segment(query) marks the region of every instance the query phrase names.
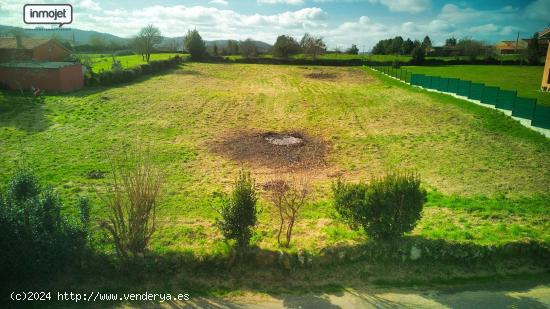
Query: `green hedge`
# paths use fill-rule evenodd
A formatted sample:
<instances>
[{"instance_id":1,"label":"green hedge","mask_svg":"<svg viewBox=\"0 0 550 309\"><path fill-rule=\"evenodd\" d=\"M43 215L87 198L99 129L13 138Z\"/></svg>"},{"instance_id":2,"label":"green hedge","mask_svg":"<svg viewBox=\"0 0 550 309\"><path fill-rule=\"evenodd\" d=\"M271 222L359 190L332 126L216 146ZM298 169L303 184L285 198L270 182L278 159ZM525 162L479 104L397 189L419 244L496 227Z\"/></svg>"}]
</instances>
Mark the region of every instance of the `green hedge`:
<instances>
[{"instance_id":1,"label":"green hedge","mask_svg":"<svg viewBox=\"0 0 550 309\"><path fill-rule=\"evenodd\" d=\"M98 74L91 72L85 75L85 82L86 86L96 86L100 85L105 86L129 82L143 75L147 75L157 73L170 68L176 67L183 61L180 56L176 55L175 57L165 60L160 60L150 61L149 63L140 65L141 66L120 70L104 71Z\"/></svg>"}]
</instances>

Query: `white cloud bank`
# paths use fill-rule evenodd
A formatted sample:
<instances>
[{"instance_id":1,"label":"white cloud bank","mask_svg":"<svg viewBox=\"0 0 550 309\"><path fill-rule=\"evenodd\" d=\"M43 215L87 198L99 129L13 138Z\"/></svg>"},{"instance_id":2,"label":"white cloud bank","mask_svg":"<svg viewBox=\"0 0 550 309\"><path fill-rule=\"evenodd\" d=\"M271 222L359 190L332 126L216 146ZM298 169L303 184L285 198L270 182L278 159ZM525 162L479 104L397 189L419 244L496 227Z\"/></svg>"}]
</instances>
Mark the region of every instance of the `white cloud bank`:
<instances>
[{"instance_id":1,"label":"white cloud bank","mask_svg":"<svg viewBox=\"0 0 550 309\"><path fill-rule=\"evenodd\" d=\"M224 0L213 0L208 3L213 4L228 6L227 5L229 4L228 1Z\"/></svg>"},{"instance_id":2,"label":"white cloud bank","mask_svg":"<svg viewBox=\"0 0 550 309\"><path fill-rule=\"evenodd\" d=\"M379 3L389 8L390 11L397 12L404 12L417 13L425 11L431 7L431 0L369 0L369 2L374 3Z\"/></svg>"},{"instance_id":3,"label":"white cloud bank","mask_svg":"<svg viewBox=\"0 0 550 309\"><path fill-rule=\"evenodd\" d=\"M206 40L225 39L245 39L249 37L271 43L281 34L289 34L298 38L306 32L324 37L329 47L348 48L352 43L369 50L379 40L399 35L405 38L422 39L427 33L436 44L441 44L449 36L460 38L467 36L479 39L491 39L501 36L513 36L518 31L522 31L522 36L530 36L532 30L526 29L526 21L539 20L542 26L546 25L544 16L539 12L549 6L550 0L536 0L522 9L506 6L499 9L487 10L476 10L468 7L451 4L446 5L430 19L418 20L401 20L397 22L378 22L374 16L363 16L338 23L331 21L328 13L321 8L315 7L296 8L275 14L245 14L223 7L226 0L212 0L217 6L191 6L179 5L167 6L157 5L140 8L109 10L102 8L95 0L81 0L73 4L75 9L74 22L71 27L110 33L120 36L129 37L136 34L140 28L148 24L155 24L165 36L182 36L190 29L196 28ZM1 24L23 26L21 15L22 7L20 0L3 0L0 9ZM431 5L431 1L419 0L363 0L377 2L397 11L407 9L412 13L428 9ZM298 0L260 0L276 2L292 2ZM58 2L63 0L37 0L34 2ZM352 1L350 0L330 0L334 1Z\"/></svg>"}]
</instances>

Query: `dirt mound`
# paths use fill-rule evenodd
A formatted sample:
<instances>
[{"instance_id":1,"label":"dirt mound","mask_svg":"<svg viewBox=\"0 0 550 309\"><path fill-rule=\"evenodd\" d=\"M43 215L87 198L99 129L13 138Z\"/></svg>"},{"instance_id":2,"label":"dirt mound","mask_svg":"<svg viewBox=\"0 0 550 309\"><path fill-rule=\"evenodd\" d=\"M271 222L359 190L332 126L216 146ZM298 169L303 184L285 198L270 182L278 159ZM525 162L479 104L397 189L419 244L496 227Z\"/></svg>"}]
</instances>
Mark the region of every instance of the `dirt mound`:
<instances>
[{"instance_id":1,"label":"dirt mound","mask_svg":"<svg viewBox=\"0 0 550 309\"><path fill-rule=\"evenodd\" d=\"M249 163L254 165L277 169L307 169L321 167L326 165L324 158L328 150L328 146L326 142L317 137L310 136L301 132L294 131L290 132L279 132L237 131L226 135L209 144L209 148L212 152L236 161L243 163Z\"/></svg>"},{"instance_id":2,"label":"dirt mound","mask_svg":"<svg viewBox=\"0 0 550 309\"><path fill-rule=\"evenodd\" d=\"M313 72L315 73L311 73L304 75L308 78L317 79L334 79L338 76L334 73L322 72Z\"/></svg>"}]
</instances>

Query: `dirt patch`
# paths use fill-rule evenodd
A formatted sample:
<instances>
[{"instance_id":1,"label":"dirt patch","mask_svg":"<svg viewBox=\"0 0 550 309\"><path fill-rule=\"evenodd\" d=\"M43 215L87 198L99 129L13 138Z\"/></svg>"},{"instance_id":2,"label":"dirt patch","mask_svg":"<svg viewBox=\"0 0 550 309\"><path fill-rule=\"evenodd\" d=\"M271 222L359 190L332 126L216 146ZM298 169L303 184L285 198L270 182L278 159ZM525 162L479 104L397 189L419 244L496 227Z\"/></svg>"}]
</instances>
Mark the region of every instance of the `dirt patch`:
<instances>
[{"instance_id":1,"label":"dirt patch","mask_svg":"<svg viewBox=\"0 0 550 309\"><path fill-rule=\"evenodd\" d=\"M288 169L295 170L317 168L321 168L326 166L325 157L329 148L327 142L318 137L311 136L299 131L280 132L236 131L221 137L217 140L208 144L209 148L212 152L238 162L243 163L249 163L254 165L276 169Z\"/></svg>"},{"instance_id":2,"label":"dirt patch","mask_svg":"<svg viewBox=\"0 0 550 309\"><path fill-rule=\"evenodd\" d=\"M311 73L304 75L308 78L314 79L331 80L335 79L338 77L337 74L333 73L325 72L313 72L315 73Z\"/></svg>"}]
</instances>

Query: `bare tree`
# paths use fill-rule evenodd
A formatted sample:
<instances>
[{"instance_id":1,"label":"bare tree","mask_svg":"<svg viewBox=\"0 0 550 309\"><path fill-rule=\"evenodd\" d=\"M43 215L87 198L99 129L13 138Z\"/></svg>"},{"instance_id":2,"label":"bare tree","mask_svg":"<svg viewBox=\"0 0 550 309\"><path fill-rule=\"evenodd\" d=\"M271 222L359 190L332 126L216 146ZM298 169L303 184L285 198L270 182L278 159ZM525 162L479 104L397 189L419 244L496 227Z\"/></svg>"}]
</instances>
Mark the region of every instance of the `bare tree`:
<instances>
[{"instance_id":1,"label":"bare tree","mask_svg":"<svg viewBox=\"0 0 550 309\"><path fill-rule=\"evenodd\" d=\"M131 48L138 54L140 54L142 57L142 61L145 61L145 49L144 42L140 37L136 36L134 37L133 37L130 43Z\"/></svg>"},{"instance_id":2,"label":"bare tree","mask_svg":"<svg viewBox=\"0 0 550 309\"><path fill-rule=\"evenodd\" d=\"M143 28L142 28L136 38L137 40L137 45L141 48L146 61L149 62L150 60L150 55L153 49L154 45L162 43L162 38L161 33L159 29L151 24Z\"/></svg>"},{"instance_id":3,"label":"bare tree","mask_svg":"<svg viewBox=\"0 0 550 309\"><path fill-rule=\"evenodd\" d=\"M258 54L258 49L254 41L250 38L249 38L244 41L240 43L240 50L242 55L247 58L256 57Z\"/></svg>"},{"instance_id":4,"label":"bare tree","mask_svg":"<svg viewBox=\"0 0 550 309\"><path fill-rule=\"evenodd\" d=\"M304 54L312 56L314 59L319 55L323 53L326 49L326 45L321 37L314 37L307 33L305 33L300 42L300 46Z\"/></svg>"},{"instance_id":5,"label":"bare tree","mask_svg":"<svg viewBox=\"0 0 550 309\"><path fill-rule=\"evenodd\" d=\"M290 245L293 228L294 227L300 211L305 204L310 193L310 185L305 179L298 181L294 178L287 180L272 180L267 188L268 196L274 207L280 221L277 238L278 244L287 247ZM284 231L285 240L283 242L281 238Z\"/></svg>"}]
</instances>

